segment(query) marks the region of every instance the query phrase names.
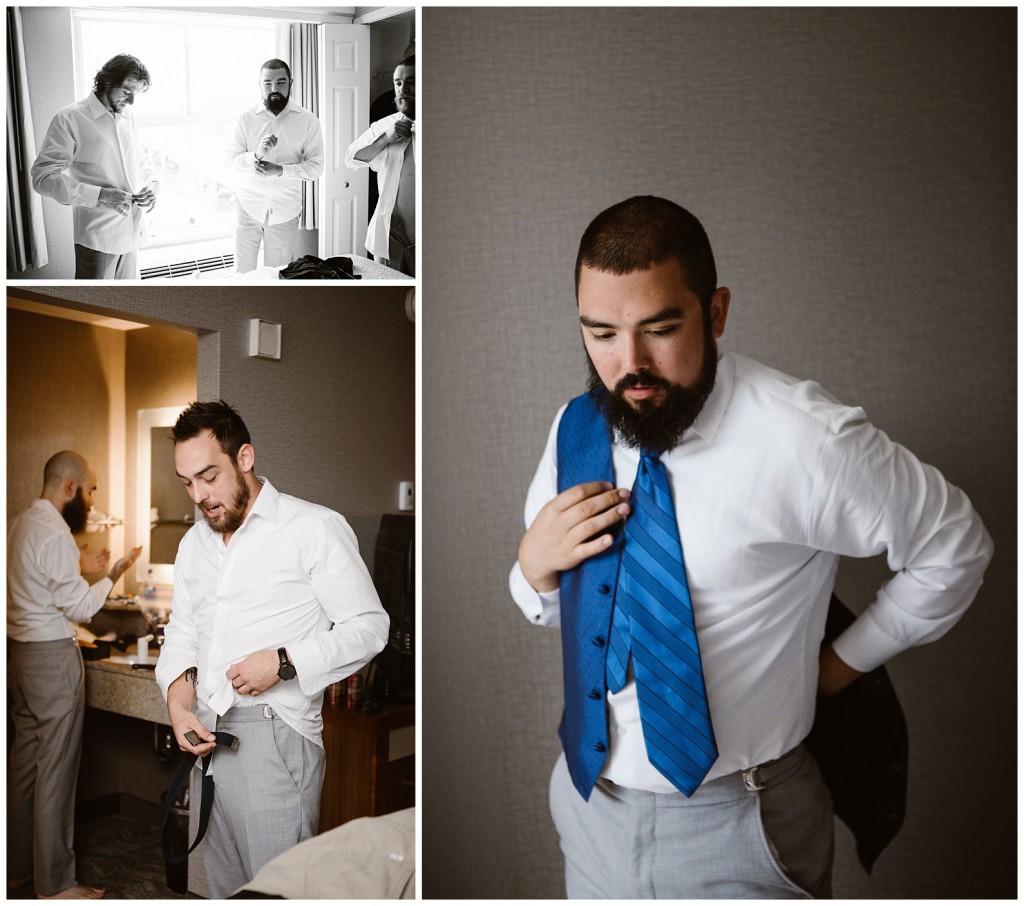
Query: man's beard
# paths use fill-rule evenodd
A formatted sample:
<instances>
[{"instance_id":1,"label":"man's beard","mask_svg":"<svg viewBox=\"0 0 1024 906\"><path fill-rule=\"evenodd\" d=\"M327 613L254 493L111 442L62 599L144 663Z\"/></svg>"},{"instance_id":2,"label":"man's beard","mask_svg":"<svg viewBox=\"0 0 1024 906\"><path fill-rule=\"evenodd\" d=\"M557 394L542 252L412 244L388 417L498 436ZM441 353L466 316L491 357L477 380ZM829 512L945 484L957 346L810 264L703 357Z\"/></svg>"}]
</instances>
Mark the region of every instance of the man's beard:
<instances>
[{"instance_id":1,"label":"man's beard","mask_svg":"<svg viewBox=\"0 0 1024 906\"><path fill-rule=\"evenodd\" d=\"M208 525L213 531L222 534L234 533L244 522L245 512L251 496L250 489L243 479L241 471L235 466L237 485L236 492L230 505L217 501L202 503L200 507ZM208 515L207 509L222 506L221 516L212 518Z\"/></svg>"},{"instance_id":2,"label":"man's beard","mask_svg":"<svg viewBox=\"0 0 1024 906\"><path fill-rule=\"evenodd\" d=\"M649 373L628 374L618 381L613 391L604 390L598 397L598 405L609 424L627 446L660 454L677 446L685 432L697 419L713 389L717 372L717 348L711 328L710 318L704 314L704 352L701 371L694 387L684 387ZM625 390L638 385L662 387L666 392L660 405L647 400L638 401L635 405L626 400L623 394ZM586 357L589 375L588 388L604 387L588 353Z\"/></svg>"},{"instance_id":3,"label":"man's beard","mask_svg":"<svg viewBox=\"0 0 1024 906\"><path fill-rule=\"evenodd\" d=\"M80 486L76 491L76 496L62 506L61 514L73 534L80 534L86 527L89 509L84 499Z\"/></svg>"},{"instance_id":4,"label":"man's beard","mask_svg":"<svg viewBox=\"0 0 1024 906\"><path fill-rule=\"evenodd\" d=\"M128 105L127 98L123 98L116 103L113 98L113 89L108 89L105 94L105 106L113 113L117 113L126 106Z\"/></svg>"},{"instance_id":5,"label":"man's beard","mask_svg":"<svg viewBox=\"0 0 1024 906\"><path fill-rule=\"evenodd\" d=\"M415 107L415 96L396 96L395 101L396 109L410 119L414 121L416 116Z\"/></svg>"},{"instance_id":6,"label":"man's beard","mask_svg":"<svg viewBox=\"0 0 1024 906\"><path fill-rule=\"evenodd\" d=\"M288 96L277 92L273 92L264 99L264 105L268 110L276 115L282 111L287 106L288 100Z\"/></svg>"}]
</instances>

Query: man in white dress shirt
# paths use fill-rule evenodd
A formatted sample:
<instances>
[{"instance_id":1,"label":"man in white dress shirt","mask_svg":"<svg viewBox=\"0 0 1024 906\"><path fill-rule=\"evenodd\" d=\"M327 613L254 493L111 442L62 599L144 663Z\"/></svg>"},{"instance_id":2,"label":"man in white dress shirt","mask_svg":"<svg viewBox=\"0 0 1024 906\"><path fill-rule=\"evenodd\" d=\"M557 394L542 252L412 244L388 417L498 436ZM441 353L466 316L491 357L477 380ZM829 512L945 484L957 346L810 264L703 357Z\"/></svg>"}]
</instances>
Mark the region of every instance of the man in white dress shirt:
<instances>
[{"instance_id":1,"label":"man in white dress shirt","mask_svg":"<svg viewBox=\"0 0 1024 906\"><path fill-rule=\"evenodd\" d=\"M84 530L96 487L96 474L82 456L69 450L52 455L45 466L42 495L12 521L8 529L7 582L8 689L11 697L14 734L8 762L8 888L19 888L32 879L37 897L100 898L104 890L78 884L74 848L74 809L84 710L84 665L77 644L77 622L86 622L100 610L116 582L135 561L141 547L115 563L108 575L90 587L79 571L80 552L72 536Z\"/></svg>"},{"instance_id":2,"label":"man in white dress shirt","mask_svg":"<svg viewBox=\"0 0 1024 906\"><path fill-rule=\"evenodd\" d=\"M415 276L416 222L415 210L416 160L416 97L415 56L408 56L399 63L393 74L396 113L378 120L348 147L345 164L352 169L369 167L378 173L379 198L377 206L369 222L365 245L378 261L411 276Z\"/></svg>"},{"instance_id":3,"label":"man in white dress shirt","mask_svg":"<svg viewBox=\"0 0 1024 906\"><path fill-rule=\"evenodd\" d=\"M728 288L718 286L711 246L697 218L668 200L640 196L600 213L582 236L576 270L579 319L592 377L590 396L610 448L609 473L559 490L571 445L558 426L578 400L560 410L527 498L525 532L509 582L513 597L528 618L540 625L563 625L567 715L562 730L564 750L551 779L551 808L561 838L569 897L766 898L830 895L833 825L829 793L802 743L813 723L816 695L831 696L904 649L939 638L962 616L981 584L992 542L965 495L868 422L863 411L839 403L814 383L799 381L738 355L717 353L731 301ZM624 688L611 692L604 673L612 624L575 638L565 627L578 625L599 607L619 607L614 582L583 588L571 580L615 546L621 524L629 520L641 448L657 452L667 471L692 603L717 757L692 795L687 797L651 763L632 662ZM820 647L838 556L873 556L886 550L894 574L854 624L831 645Z\"/></svg>"},{"instance_id":4,"label":"man in white dress shirt","mask_svg":"<svg viewBox=\"0 0 1024 906\"><path fill-rule=\"evenodd\" d=\"M270 482L254 475L255 453L244 421L224 401L195 403L180 415L173 430L176 471L205 518L183 537L175 562L172 612L155 676L166 698L171 725L181 750L202 756L212 752L216 794L204 847L204 862L211 898L222 898L242 888L269 860L317 832L324 763L321 710L325 686L354 674L384 648L390 625L346 519L331 510L278 492ZM213 730L229 732L240 740L236 750L217 745ZM199 736L195 745L185 737L191 731Z\"/></svg>"},{"instance_id":5,"label":"man in white dress shirt","mask_svg":"<svg viewBox=\"0 0 1024 906\"><path fill-rule=\"evenodd\" d=\"M159 185L144 158L129 107L150 85L150 74L138 58L123 53L111 58L95 76L93 92L86 98L59 111L52 119L31 172L35 191L72 207L77 279L134 279L138 275L137 252L144 239L143 215L154 208Z\"/></svg>"},{"instance_id":6,"label":"man in white dress shirt","mask_svg":"<svg viewBox=\"0 0 1024 906\"><path fill-rule=\"evenodd\" d=\"M286 265L293 261L302 204L302 181L317 179L323 172L323 139L319 119L291 98L292 80L288 64L273 58L262 65L259 80L262 103L238 116L229 154L239 176L236 203L235 260L237 273L249 272L256 268L261 241L263 245L263 265L270 267Z\"/></svg>"}]
</instances>

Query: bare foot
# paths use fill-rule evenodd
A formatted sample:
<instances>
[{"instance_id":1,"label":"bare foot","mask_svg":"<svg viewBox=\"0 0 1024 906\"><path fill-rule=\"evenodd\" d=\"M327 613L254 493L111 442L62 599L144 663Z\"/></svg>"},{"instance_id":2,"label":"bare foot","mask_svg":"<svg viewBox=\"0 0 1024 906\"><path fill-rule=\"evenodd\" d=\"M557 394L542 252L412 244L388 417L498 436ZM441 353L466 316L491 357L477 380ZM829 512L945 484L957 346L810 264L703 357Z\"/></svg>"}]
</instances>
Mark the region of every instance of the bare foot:
<instances>
[{"instance_id":1,"label":"bare foot","mask_svg":"<svg viewBox=\"0 0 1024 906\"><path fill-rule=\"evenodd\" d=\"M77 885L55 895L49 896L37 895L37 899L96 899L103 898L106 889L89 887L82 885Z\"/></svg>"}]
</instances>

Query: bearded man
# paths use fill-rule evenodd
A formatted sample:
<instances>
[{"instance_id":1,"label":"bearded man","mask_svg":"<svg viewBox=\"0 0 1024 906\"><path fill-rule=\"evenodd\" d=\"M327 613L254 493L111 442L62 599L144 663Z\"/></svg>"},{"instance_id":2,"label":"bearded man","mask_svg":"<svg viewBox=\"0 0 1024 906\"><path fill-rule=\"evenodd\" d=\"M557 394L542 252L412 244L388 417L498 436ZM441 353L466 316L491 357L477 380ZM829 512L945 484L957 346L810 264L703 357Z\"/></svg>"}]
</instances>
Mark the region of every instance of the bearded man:
<instances>
[{"instance_id":1,"label":"bearded man","mask_svg":"<svg viewBox=\"0 0 1024 906\"><path fill-rule=\"evenodd\" d=\"M599 213L582 236L575 270L579 321L592 376L591 390L559 411L525 505L527 526L509 582L515 602L535 624L562 627L565 711L560 733L564 751L551 775L550 803L562 846L570 898L783 898L830 895L834 818L829 793L803 742L813 723L816 697L834 695L899 652L941 636L960 618L975 596L992 553L992 541L964 494L869 423L862 409L843 406L814 383L796 380L742 356L718 352L732 296L719 285L709 239L694 215L665 199L637 196ZM853 625L830 645L821 645L839 555L867 557L884 551L895 573Z\"/></svg>"},{"instance_id":2,"label":"bearded man","mask_svg":"<svg viewBox=\"0 0 1024 906\"><path fill-rule=\"evenodd\" d=\"M116 582L137 559L141 547L116 562L106 577L90 586L80 573L80 552L72 536L84 530L97 484L95 472L80 454L65 450L52 456L45 465L42 495L9 524L7 555L7 580L8 689L11 697L14 737L8 764L8 887L17 890L32 880L37 897L100 898L104 890L78 884L74 848L74 810L85 701L83 660L77 644L77 623L88 620L101 609Z\"/></svg>"},{"instance_id":3,"label":"bearded man","mask_svg":"<svg viewBox=\"0 0 1024 906\"><path fill-rule=\"evenodd\" d=\"M269 481L254 474L255 453L245 422L231 406L221 401L194 403L180 415L172 431L176 472L205 518L190 529L181 542L174 566L172 610L155 676L167 701L171 726L182 751L202 757L211 753L217 790L204 843L204 864L211 899L225 898L245 886L269 860L317 832L324 765L321 710L324 688L357 672L384 648L390 623L359 553L354 533L341 514L279 492ZM217 744L215 731L229 733L238 739L236 748Z\"/></svg>"},{"instance_id":4,"label":"bearded man","mask_svg":"<svg viewBox=\"0 0 1024 906\"><path fill-rule=\"evenodd\" d=\"M92 92L86 98L60 110L52 120L31 171L33 186L39 193L72 208L75 257L75 279L134 279L138 276L137 251L147 238L143 215L154 208L159 184L145 159L130 110L136 98L150 88L150 73L136 56L120 54L112 58L96 73Z\"/></svg>"},{"instance_id":5,"label":"bearded man","mask_svg":"<svg viewBox=\"0 0 1024 906\"><path fill-rule=\"evenodd\" d=\"M302 182L316 180L323 172L324 156L321 126L316 116L299 105L291 96L293 82L287 62L272 58L261 66L259 81L261 102L238 117L229 151L232 163L239 176L236 197L235 260L237 273L246 273L256 268L261 242L263 246L263 265L270 267L286 265L293 261L302 205Z\"/></svg>"},{"instance_id":6,"label":"bearded man","mask_svg":"<svg viewBox=\"0 0 1024 906\"><path fill-rule=\"evenodd\" d=\"M377 173L379 193L378 204L369 221L365 245L367 250L379 261L410 276L415 276L416 222L416 94L415 55L410 55L399 62L393 73L396 113L376 121L349 146L344 163L353 170L368 166Z\"/></svg>"}]
</instances>

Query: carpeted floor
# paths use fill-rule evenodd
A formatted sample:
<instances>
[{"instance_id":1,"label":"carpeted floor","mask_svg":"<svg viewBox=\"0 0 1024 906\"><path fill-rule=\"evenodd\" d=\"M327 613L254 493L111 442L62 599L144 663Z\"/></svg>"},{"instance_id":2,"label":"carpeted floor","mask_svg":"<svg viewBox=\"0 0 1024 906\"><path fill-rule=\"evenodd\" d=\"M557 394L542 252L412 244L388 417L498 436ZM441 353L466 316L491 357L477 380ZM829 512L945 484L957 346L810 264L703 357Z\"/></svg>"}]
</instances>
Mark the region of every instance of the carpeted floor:
<instances>
[{"instance_id":1,"label":"carpeted floor","mask_svg":"<svg viewBox=\"0 0 1024 906\"><path fill-rule=\"evenodd\" d=\"M158 827L125 815L108 815L80 825L76 828L76 849L78 882L85 885L106 888L105 899L123 899L130 900L199 898L194 896L173 892L166 884L165 865L160 845ZM8 899L34 898L35 892L30 885L8 892Z\"/></svg>"}]
</instances>

